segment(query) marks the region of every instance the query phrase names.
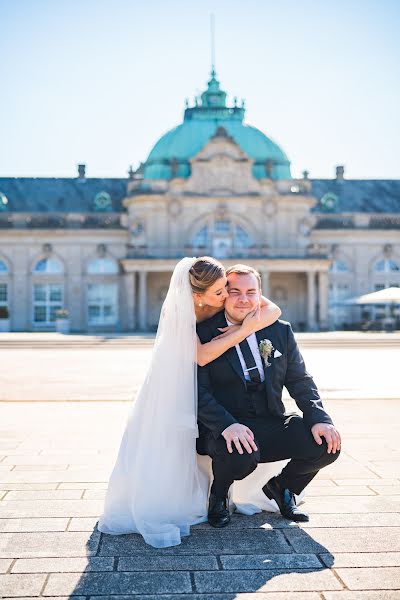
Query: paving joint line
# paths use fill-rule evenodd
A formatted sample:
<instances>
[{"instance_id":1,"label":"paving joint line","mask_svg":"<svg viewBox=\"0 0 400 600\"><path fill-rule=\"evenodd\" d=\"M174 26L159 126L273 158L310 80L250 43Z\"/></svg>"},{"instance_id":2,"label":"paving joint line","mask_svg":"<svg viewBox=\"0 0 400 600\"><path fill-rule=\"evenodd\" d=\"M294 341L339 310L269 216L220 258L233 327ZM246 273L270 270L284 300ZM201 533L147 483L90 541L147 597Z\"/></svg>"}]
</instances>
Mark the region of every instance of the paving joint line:
<instances>
[{"instance_id":1,"label":"paving joint line","mask_svg":"<svg viewBox=\"0 0 400 600\"><path fill-rule=\"evenodd\" d=\"M72 521L72 518L74 517L69 517L67 523L67 524L64 531L66 532L69 531L69 527Z\"/></svg>"},{"instance_id":2,"label":"paving joint line","mask_svg":"<svg viewBox=\"0 0 400 600\"><path fill-rule=\"evenodd\" d=\"M195 581L194 572L190 571L189 573L192 590L192 593L197 593L196 583Z\"/></svg>"},{"instance_id":3,"label":"paving joint line","mask_svg":"<svg viewBox=\"0 0 400 600\"><path fill-rule=\"evenodd\" d=\"M48 582L50 575L50 573L47 573L42 587L39 593L39 597L43 597L43 593Z\"/></svg>"},{"instance_id":4,"label":"paving joint line","mask_svg":"<svg viewBox=\"0 0 400 600\"><path fill-rule=\"evenodd\" d=\"M302 528L297 525L296 527L292 527L290 528L288 527L280 529L279 531L281 531L284 538L288 545L290 550L291 550L291 553L298 554L295 548L290 541L290 540L285 533L286 529L295 529L302 530Z\"/></svg>"},{"instance_id":5,"label":"paving joint line","mask_svg":"<svg viewBox=\"0 0 400 600\"><path fill-rule=\"evenodd\" d=\"M327 567L340 584L341 585L342 585L344 590L346 591L350 591L348 587L338 574L335 569L333 565L331 568Z\"/></svg>"},{"instance_id":6,"label":"paving joint line","mask_svg":"<svg viewBox=\"0 0 400 600\"><path fill-rule=\"evenodd\" d=\"M103 539L103 534L104 533L100 532L100 536L99 543L97 547L96 554L95 552L94 556L100 556L100 552L102 547Z\"/></svg>"},{"instance_id":7,"label":"paving joint line","mask_svg":"<svg viewBox=\"0 0 400 600\"><path fill-rule=\"evenodd\" d=\"M12 574L12 570L14 566L18 559L17 558L13 558L6 572L6 574Z\"/></svg>"}]
</instances>

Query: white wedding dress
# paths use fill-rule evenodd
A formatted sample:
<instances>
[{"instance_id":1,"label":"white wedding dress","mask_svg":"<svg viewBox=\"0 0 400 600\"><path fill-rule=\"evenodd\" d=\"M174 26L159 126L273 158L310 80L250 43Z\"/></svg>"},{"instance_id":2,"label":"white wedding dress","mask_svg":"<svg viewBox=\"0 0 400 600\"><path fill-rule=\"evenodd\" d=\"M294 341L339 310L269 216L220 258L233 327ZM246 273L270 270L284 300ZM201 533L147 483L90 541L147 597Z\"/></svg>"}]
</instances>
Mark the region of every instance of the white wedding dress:
<instances>
[{"instance_id":1,"label":"white wedding dress","mask_svg":"<svg viewBox=\"0 0 400 600\"><path fill-rule=\"evenodd\" d=\"M197 393L196 326L192 295L189 279L189 270L195 258L183 258L175 268L162 309L150 366L144 382L130 411L114 468L110 477L103 512L97 526L99 531L115 535L137 533L142 535L146 543L158 548L181 544L181 536L190 535L190 526L206 520L209 489L212 480L211 457L196 455L197 423ZM230 491L230 508L246 514L253 514L262 510L277 511L277 505L263 494L261 487L274 475L278 474L288 461L259 464L255 471L245 479L234 483Z\"/></svg>"}]
</instances>

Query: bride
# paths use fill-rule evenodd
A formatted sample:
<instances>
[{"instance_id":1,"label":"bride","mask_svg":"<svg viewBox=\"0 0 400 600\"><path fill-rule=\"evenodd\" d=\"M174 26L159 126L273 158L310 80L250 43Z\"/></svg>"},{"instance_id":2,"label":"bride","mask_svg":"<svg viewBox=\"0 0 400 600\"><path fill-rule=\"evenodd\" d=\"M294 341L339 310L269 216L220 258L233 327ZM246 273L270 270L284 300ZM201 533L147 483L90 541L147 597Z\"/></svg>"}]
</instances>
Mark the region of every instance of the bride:
<instances>
[{"instance_id":1,"label":"bride","mask_svg":"<svg viewBox=\"0 0 400 600\"><path fill-rule=\"evenodd\" d=\"M277 306L263 297L260 306L246 317L242 325L225 328L218 337L202 345L196 334L196 323L211 317L223 308L227 295L225 270L221 263L211 257L183 258L175 267L162 309L150 365L144 381L128 416L117 459L109 481L103 512L97 526L99 531L110 534L140 533L147 543L157 548L181 544L181 536L189 534L191 525L207 520L207 505L209 485L209 474L200 461L206 457L196 455L197 419L197 365L204 366L246 338L250 334L275 322L282 313ZM253 507L247 514L261 510Z\"/></svg>"}]
</instances>

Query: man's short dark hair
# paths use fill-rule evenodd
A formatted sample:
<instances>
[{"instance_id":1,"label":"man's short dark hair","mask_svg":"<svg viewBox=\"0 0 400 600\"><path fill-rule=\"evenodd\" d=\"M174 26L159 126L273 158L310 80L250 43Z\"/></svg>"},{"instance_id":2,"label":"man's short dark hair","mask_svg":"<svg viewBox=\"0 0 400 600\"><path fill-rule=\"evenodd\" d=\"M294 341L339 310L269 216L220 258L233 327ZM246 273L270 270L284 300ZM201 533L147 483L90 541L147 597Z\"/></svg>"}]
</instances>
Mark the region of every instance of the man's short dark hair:
<instances>
[{"instance_id":1,"label":"man's short dark hair","mask_svg":"<svg viewBox=\"0 0 400 600\"><path fill-rule=\"evenodd\" d=\"M232 273L233 273L241 275L253 274L256 278L258 282L260 291L262 286L261 283L261 276L259 272L255 269L249 266L242 264L236 264L226 270L226 274L227 276Z\"/></svg>"}]
</instances>

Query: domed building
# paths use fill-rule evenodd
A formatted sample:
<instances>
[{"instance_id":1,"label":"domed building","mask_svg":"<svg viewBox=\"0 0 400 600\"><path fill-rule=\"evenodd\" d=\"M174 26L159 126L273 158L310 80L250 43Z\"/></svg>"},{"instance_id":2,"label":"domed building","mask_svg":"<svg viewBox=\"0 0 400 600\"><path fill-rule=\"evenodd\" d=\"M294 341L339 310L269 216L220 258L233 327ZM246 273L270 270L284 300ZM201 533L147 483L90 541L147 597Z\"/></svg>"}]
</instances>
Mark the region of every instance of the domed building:
<instances>
[{"instance_id":1,"label":"domed building","mask_svg":"<svg viewBox=\"0 0 400 600\"><path fill-rule=\"evenodd\" d=\"M254 161L252 171L253 176L258 179L262 179L268 174L272 180L285 179L290 179L290 164L286 156L280 147L259 130L243 123L245 111L243 101L241 107L237 106L237 98L231 108L226 106L226 93L220 89L220 85L213 69L207 90L201 95L201 100L199 105L197 99L194 107L187 107L184 114L184 122L161 137L150 153L145 165L143 174L145 179L169 179L173 177L188 178L191 173L190 159L196 156L213 136L219 128L223 128L249 158Z\"/></svg>"},{"instance_id":2,"label":"domed building","mask_svg":"<svg viewBox=\"0 0 400 600\"><path fill-rule=\"evenodd\" d=\"M71 332L137 331L155 330L174 264L183 256L214 255L227 266L242 261L258 269L262 275L263 293L281 305L284 319L291 321L295 330L312 330L358 326L361 317L359 309L345 304L346 298L391 285L400 285L400 180L347 180L342 167L337 167L334 179L310 179L306 170L301 179L292 179L289 159L279 145L258 129L245 123L245 104L234 99L230 107L213 70L206 89L191 107L186 103L183 122L158 139L146 160L135 173L131 168L128 179L103 179L86 177L85 165L79 165L78 178L0 178L0 327L18 331L54 330L59 309L68 310ZM373 308L369 318L375 318L380 309ZM2 316L9 314L8 325Z\"/></svg>"}]
</instances>

